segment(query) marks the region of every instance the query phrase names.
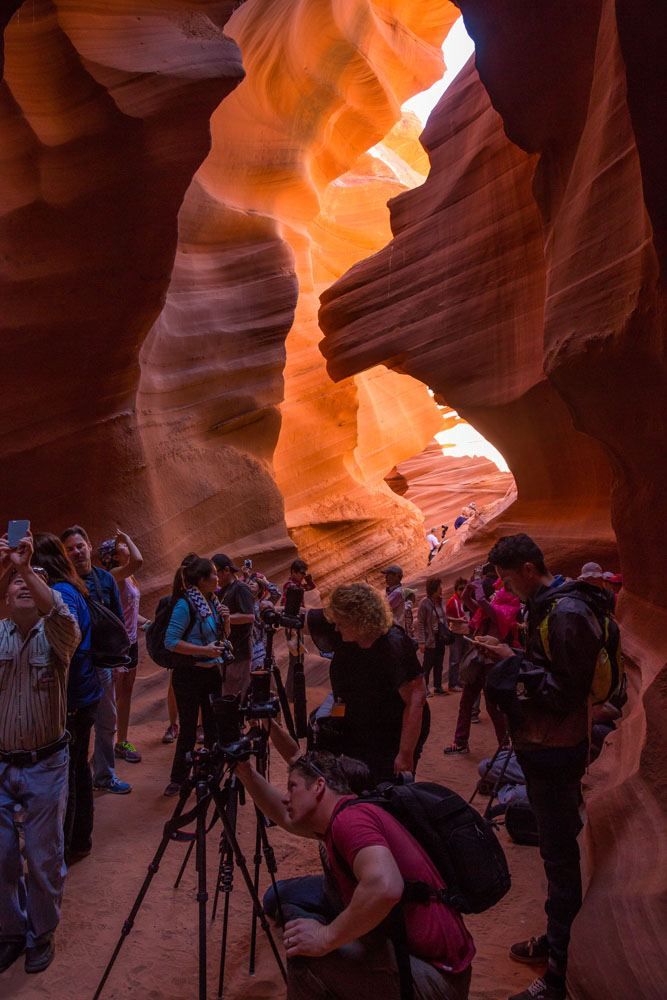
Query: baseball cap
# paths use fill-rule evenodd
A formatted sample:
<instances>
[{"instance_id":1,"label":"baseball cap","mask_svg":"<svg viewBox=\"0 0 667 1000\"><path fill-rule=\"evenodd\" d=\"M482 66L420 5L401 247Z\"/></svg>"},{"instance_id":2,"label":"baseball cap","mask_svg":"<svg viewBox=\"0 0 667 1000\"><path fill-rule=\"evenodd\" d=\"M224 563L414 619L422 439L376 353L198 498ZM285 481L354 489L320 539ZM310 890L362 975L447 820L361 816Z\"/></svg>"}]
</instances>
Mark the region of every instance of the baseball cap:
<instances>
[{"instance_id":1,"label":"baseball cap","mask_svg":"<svg viewBox=\"0 0 667 1000\"><path fill-rule=\"evenodd\" d=\"M603 578L603 571L601 566L595 562L587 562L582 567L579 577L580 580Z\"/></svg>"},{"instance_id":2,"label":"baseball cap","mask_svg":"<svg viewBox=\"0 0 667 1000\"><path fill-rule=\"evenodd\" d=\"M393 564L384 569L382 572L385 575L390 573L395 574L402 578L403 574L403 570L399 565Z\"/></svg>"},{"instance_id":3,"label":"baseball cap","mask_svg":"<svg viewBox=\"0 0 667 1000\"><path fill-rule=\"evenodd\" d=\"M222 553L218 553L212 556L211 560L219 571L228 568L233 572L240 572L239 568L234 563L232 559L226 554Z\"/></svg>"}]
</instances>

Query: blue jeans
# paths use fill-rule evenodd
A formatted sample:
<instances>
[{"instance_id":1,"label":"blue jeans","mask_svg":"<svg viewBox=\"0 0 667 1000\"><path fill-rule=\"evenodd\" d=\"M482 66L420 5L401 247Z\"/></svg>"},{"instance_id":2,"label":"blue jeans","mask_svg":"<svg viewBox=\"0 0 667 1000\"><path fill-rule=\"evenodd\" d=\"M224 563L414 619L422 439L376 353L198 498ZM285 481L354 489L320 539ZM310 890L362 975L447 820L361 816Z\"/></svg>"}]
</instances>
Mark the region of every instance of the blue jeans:
<instances>
[{"instance_id":1,"label":"blue jeans","mask_svg":"<svg viewBox=\"0 0 667 1000\"><path fill-rule=\"evenodd\" d=\"M97 667L97 676L104 691L98 705L95 721L95 732L93 762L93 776L95 783L105 784L115 777L115 760L114 749L117 720L115 689L112 669Z\"/></svg>"},{"instance_id":2,"label":"blue jeans","mask_svg":"<svg viewBox=\"0 0 667 1000\"><path fill-rule=\"evenodd\" d=\"M68 751L67 746L32 766L16 766L0 761L0 940L25 937L27 946L32 947L38 938L55 930L59 921L64 878L67 870L64 861L64 839L63 824L66 806L68 779ZM26 875L15 819L16 806L21 810L24 840L24 853L28 871Z\"/></svg>"}]
</instances>

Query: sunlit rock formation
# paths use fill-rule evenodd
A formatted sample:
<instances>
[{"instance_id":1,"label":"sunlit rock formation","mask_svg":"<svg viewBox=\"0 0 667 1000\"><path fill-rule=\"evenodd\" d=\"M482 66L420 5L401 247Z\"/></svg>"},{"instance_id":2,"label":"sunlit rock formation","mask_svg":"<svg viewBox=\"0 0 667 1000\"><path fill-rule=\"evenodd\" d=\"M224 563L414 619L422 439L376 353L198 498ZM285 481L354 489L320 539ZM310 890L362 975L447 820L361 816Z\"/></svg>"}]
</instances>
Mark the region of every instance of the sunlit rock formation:
<instances>
[{"instance_id":1,"label":"sunlit rock formation","mask_svg":"<svg viewBox=\"0 0 667 1000\"><path fill-rule=\"evenodd\" d=\"M289 5L245 0L226 26L242 51L247 79L212 115L212 149L197 175L180 214L181 243L165 309L142 353L141 406L148 399L152 421L160 410L175 424L184 414L163 383L163 360L175 350L185 378L189 342L199 329L207 359L223 349L226 362L210 373L190 406L190 418L197 422L200 405L215 393L225 400L226 419L217 423L217 441L226 445L226 467L253 466L255 477L242 518L242 494L233 490L231 508L239 513L218 531L219 540L234 552L257 555L264 566L286 561L288 534L303 556L317 565L318 581L324 589L348 573L349 560L360 574L389 558L410 563L423 542L423 525L417 510L390 492L383 477L395 462L421 450L439 426L437 412L423 385L381 370L332 386L317 346L322 335L317 324L318 294L356 260L383 246L389 238L386 199L423 180L424 154L417 142L418 122L409 115L385 150L389 164L363 153L391 129L407 96L435 81L443 70L440 44L458 11L449 3L433 11L352 2L348 7L308 0ZM280 327L295 304L260 269L270 256L254 257L259 232L282 238L285 273L294 268L298 291L294 320L280 355ZM228 276L239 283L235 303L254 303L266 293L261 313L274 330L254 331L238 312L235 338L218 314L234 291L213 262L220 240L230 261L236 252L239 267ZM225 510L230 509L228 485L220 484ZM272 408L282 395L279 416Z\"/></svg>"},{"instance_id":2,"label":"sunlit rock formation","mask_svg":"<svg viewBox=\"0 0 667 1000\"><path fill-rule=\"evenodd\" d=\"M338 233L360 229L358 257L377 249L388 238L385 201L418 176L410 157L423 161L411 122L401 129L391 169L380 166L374 197L371 157L360 171L359 199L372 204L367 221L357 208L354 226L328 203L330 182L347 172L399 119L401 102L442 75L442 40L458 12L453 5L267 0L176 0L165 8L135 0L113 0L102 9L89 0L35 0L2 8L6 62L2 87L1 236L5 248L5 371L17 374L30 365L30 395L16 376L4 396L2 456L11 459L13 476L3 477L7 509L28 511L36 525L61 528L76 517L98 538L120 524L138 537L145 555L144 589L164 583L184 550L226 547L238 554L258 554L266 567L282 565L296 550L287 528L308 557L330 556L352 519L359 524L348 550L362 572L379 540L390 558L407 555L422 529L415 509L393 497L381 478L394 463L425 444L434 431L434 412L423 388L385 372L386 388L379 391L379 371L332 390L317 348L317 293L355 260L350 248L332 248ZM370 399L393 392L397 424L388 435L387 414L378 422ZM310 230L324 217L330 276L313 256L320 240ZM327 440L332 471L326 480L314 473ZM316 518L326 527L306 537L301 529ZM309 409L300 393L316 395L319 408ZM361 453L374 457L373 469L359 466Z\"/></svg>"},{"instance_id":3,"label":"sunlit rock formation","mask_svg":"<svg viewBox=\"0 0 667 1000\"><path fill-rule=\"evenodd\" d=\"M433 166L424 188L401 196L391 205L394 239L384 252L355 267L323 296L324 351L331 374L341 379L381 362L426 381L501 450L515 475L520 496L487 536L528 528L541 539L552 563L572 572L590 551L603 560L616 557L609 516L614 526L626 588L619 606L633 694L626 720L591 772L586 843L589 883L584 906L574 928L570 974L571 995L578 1000L596 1000L611 995L657 1000L667 992L665 937L665 868L659 854L667 804L664 776L665 751L667 598L664 584L666 496L664 486L667 398L665 373L664 230L665 122L663 57L667 12L659 2L525 5L460 0L466 24L478 45L477 67L471 62L434 110L423 138Z\"/></svg>"}]
</instances>

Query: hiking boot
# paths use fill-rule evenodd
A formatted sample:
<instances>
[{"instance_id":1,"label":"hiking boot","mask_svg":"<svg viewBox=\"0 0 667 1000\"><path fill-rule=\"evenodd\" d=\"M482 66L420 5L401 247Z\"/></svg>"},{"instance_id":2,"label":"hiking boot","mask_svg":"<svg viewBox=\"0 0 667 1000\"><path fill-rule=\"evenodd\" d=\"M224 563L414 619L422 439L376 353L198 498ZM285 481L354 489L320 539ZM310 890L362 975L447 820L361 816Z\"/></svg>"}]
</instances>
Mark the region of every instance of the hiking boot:
<instances>
[{"instance_id":1,"label":"hiking boot","mask_svg":"<svg viewBox=\"0 0 667 1000\"><path fill-rule=\"evenodd\" d=\"M132 791L132 786L128 783L115 776L107 781L102 782L96 781L94 783L94 788L116 794L127 794Z\"/></svg>"},{"instance_id":2,"label":"hiking boot","mask_svg":"<svg viewBox=\"0 0 667 1000\"><path fill-rule=\"evenodd\" d=\"M33 946L26 949L25 966L25 972L30 974L41 973L50 965L55 956L55 942L52 934L46 934L39 938Z\"/></svg>"},{"instance_id":3,"label":"hiking boot","mask_svg":"<svg viewBox=\"0 0 667 1000\"><path fill-rule=\"evenodd\" d=\"M532 937L526 940L515 943L510 948L509 953L509 957L515 961L526 964L546 964L548 959L548 943L546 934L536 937Z\"/></svg>"},{"instance_id":4,"label":"hiking boot","mask_svg":"<svg viewBox=\"0 0 667 1000\"><path fill-rule=\"evenodd\" d=\"M115 757L126 760L126 761L136 763L141 762L142 756L133 744L126 740L116 744L114 748Z\"/></svg>"},{"instance_id":5,"label":"hiking boot","mask_svg":"<svg viewBox=\"0 0 667 1000\"><path fill-rule=\"evenodd\" d=\"M444 689L441 687L435 687L434 690L434 694L439 695L446 695L450 692L449 691Z\"/></svg>"},{"instance_id":6,"label":"hiking boot","mask_svg":"<svg viewBox=\"0 0 667 1000\"><path fill-rule=\"evenodd\" d=\"M163 795L167 797L177 796L180 793L181 785L177 782L170 781L164 790Z\"/></svg>"},{"instance_id":7,"label":"hiking boot","mask_svg":"<svg viewBox=\"0 0 667 1000\"><path fill-rule=\"evenodd\" d=\"M458 685L448 686L448 691L451 693L459 693L463 690L462 686Z\"/></svg>"},{"instance_id":8,"label":"hiking boot","mask_svg":"<svg viewBox=\"0 0 667 1000\"><path fill-rule=\"evenodd\" d=\"M469 753L469 744L461 744L454 742L452 744L444 748L443 753L446 755L458 755L465 754Z\"/></svg>"},{"instance_id":9,"label":"hiking boot","mask_svg":"<svg viewBox=\"0 0 667 1000\"><path fill-rule=\"evenodd\" d=\"M25 949L25 938L14 938L0 941L0 973L5 971L18 959Z\"/></svg>"},{"instance_id":10,"label":"hiking boot","mask_svg":"<svg viewBox=\"0 0 667 1000\"><path fill-rule=\"evenodd\" d=\"M538 978L525 989L519 993L513 995L507 1000L566 1000L566 990L564 986L554 986L550 985L542 978Z\"/></svg>"},{"instance_id":11,"label":"hiking boot","mask_svg":"<svg viewBox=\"0 0 667 1000\"><path fill-rule=\"evenodd\" d=\"M178 723L169 725L162 738L162 744L170 744L174 743L178 736Z\"/></svg>"}]
</instances>

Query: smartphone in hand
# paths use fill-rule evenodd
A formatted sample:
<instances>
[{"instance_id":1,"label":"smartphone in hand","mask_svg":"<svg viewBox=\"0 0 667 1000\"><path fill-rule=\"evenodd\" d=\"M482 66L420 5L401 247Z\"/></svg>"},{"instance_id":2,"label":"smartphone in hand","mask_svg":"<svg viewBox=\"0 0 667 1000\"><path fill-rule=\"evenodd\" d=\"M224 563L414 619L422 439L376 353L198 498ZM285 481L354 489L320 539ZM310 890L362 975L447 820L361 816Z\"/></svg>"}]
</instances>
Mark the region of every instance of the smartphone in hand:
<instances>
[{"instance_id":1,"label":"smartphone in hand","mask_svg":"<svg viewBox=\"0 0 667 1000\"><path fill-rule=\"evenodd\" d=\"M30 520L10 520L8 523L8 529L7 533L8 539L8 544L11 549L16 549L22 539L26 536L30 529Z\"/></svg>"}]
</instances>

